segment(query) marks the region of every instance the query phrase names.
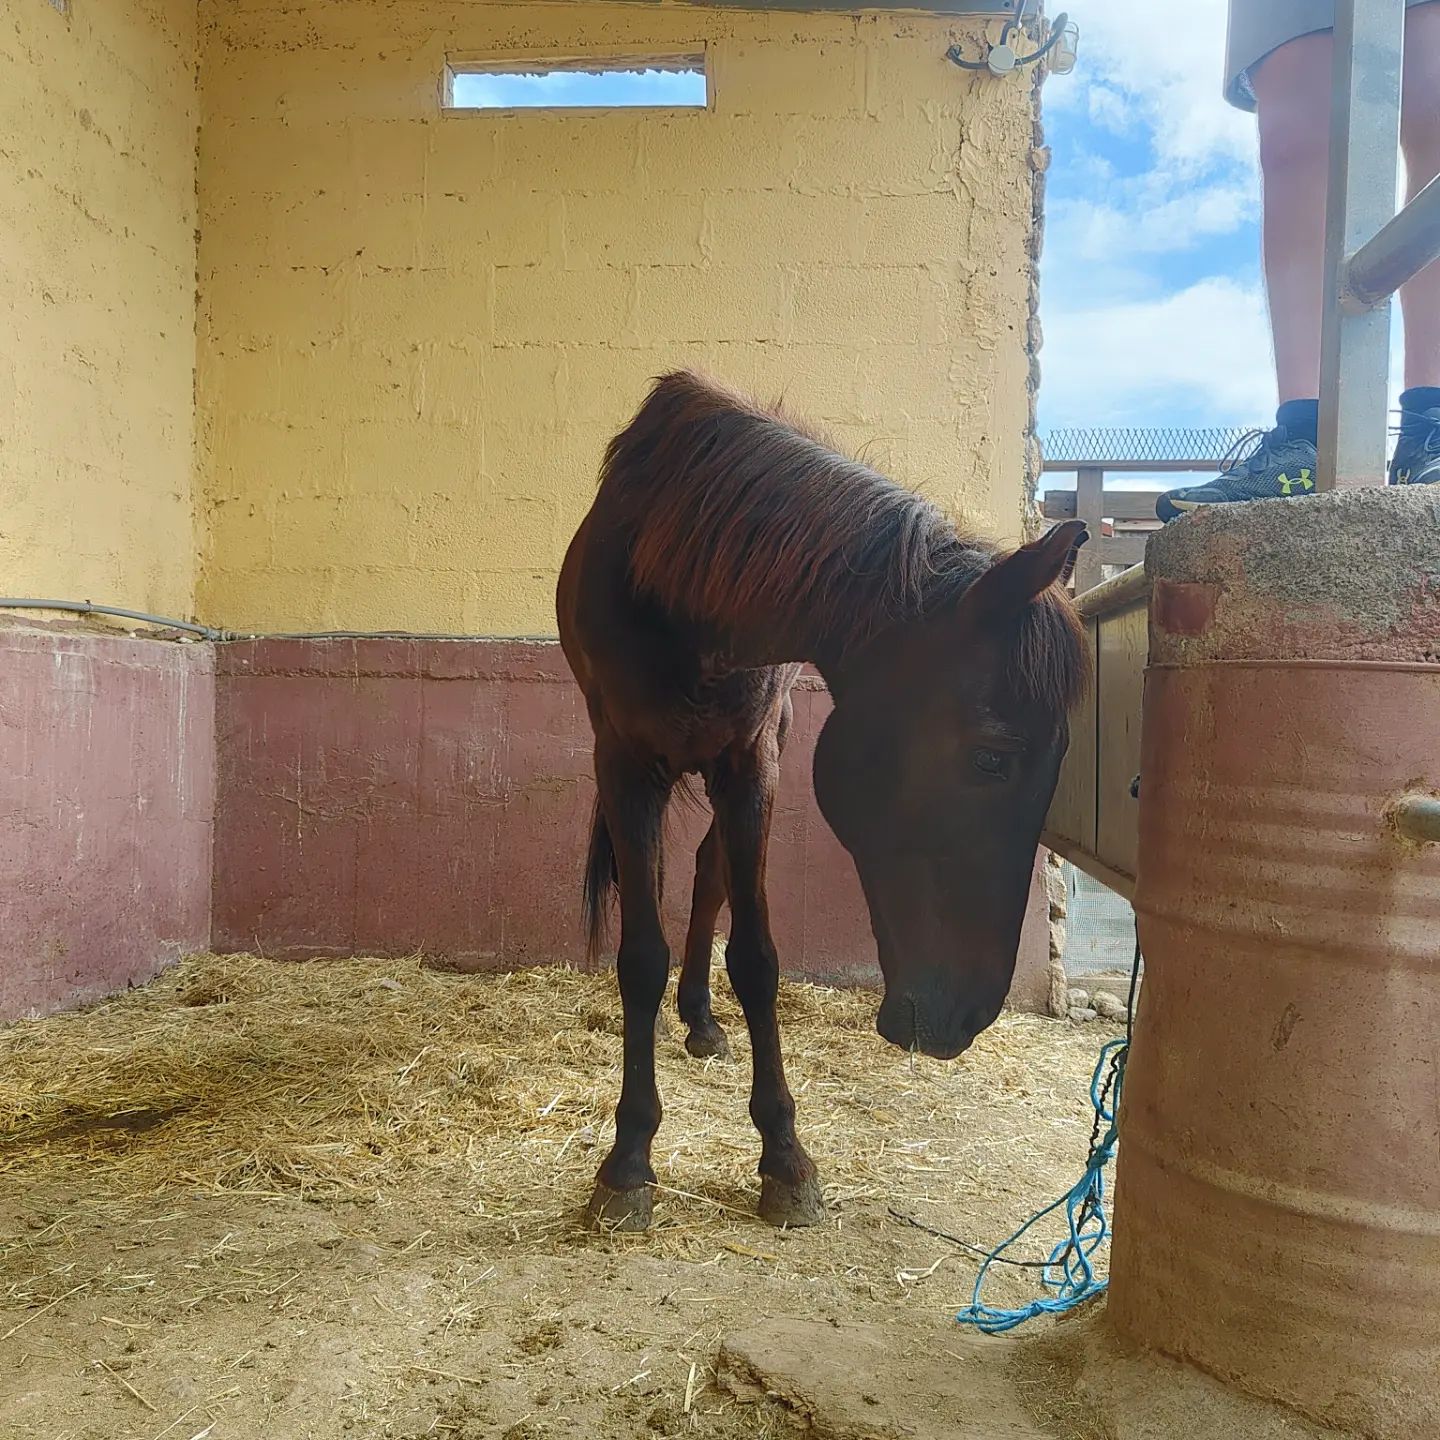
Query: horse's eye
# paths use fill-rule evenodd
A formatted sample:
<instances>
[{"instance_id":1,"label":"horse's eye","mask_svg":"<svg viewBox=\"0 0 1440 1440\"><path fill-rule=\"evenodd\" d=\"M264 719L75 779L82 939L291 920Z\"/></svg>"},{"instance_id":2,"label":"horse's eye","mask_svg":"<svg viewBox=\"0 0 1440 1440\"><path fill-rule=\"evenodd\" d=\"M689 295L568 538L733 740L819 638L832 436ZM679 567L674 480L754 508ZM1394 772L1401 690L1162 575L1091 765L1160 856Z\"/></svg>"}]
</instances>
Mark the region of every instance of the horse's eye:
<instances>
[{"instance_id":1,"label":"horse's eye","mask_svg":"<svg viewBox=\"0 0 1440 1440\"><path fill-rule=\"evenodd\" d=\"M972 763L977 770L986 775L1003 778L1008 774L1010 757L1002 752L981 748L972 752Z\"/></svg>"}]
</instances>

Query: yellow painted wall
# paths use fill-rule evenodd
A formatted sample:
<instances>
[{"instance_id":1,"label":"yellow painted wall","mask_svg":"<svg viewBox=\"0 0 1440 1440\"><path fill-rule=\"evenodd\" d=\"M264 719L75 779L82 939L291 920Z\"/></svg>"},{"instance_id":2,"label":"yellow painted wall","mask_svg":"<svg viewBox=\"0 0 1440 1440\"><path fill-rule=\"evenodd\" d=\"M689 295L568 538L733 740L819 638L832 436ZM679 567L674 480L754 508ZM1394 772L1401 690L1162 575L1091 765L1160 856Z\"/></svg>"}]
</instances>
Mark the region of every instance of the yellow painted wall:
<instances>
[{"instance_id":1,"label":"yellow painted wall","mask_svg":"<svg viewBox=\"0 0 1440 1440\"><path fill-rule=\"evenodd\" d=\"M659 370L692 363L826 423L843 446L1013 537L1021 528L1032 119L1029 81L969 78L942 59L964 24L932 18L758 13L679 6L407 0L234 0L203 6L198 463L207 523L199 606L210 622L238 628L390 628L500 634L553 633L553 581L566 543L589 502L601 449ZM438 85L447 54L683 50L702 44L711 57L711 111L441 115Z\"/></svg>"},{"instance_id":2,"label":"yellow painted wall","mask_svg":"<svg viewBox=\"0 0 1440 1440\"><path fill-rule=\"evenodd\" d=\"M195 292L196 0L78 0L63 14L48 0L6 0L0 8L0 593L83 598L175 614L193 610L196 552L192 483Z\"/></svg>"}]
</instances>

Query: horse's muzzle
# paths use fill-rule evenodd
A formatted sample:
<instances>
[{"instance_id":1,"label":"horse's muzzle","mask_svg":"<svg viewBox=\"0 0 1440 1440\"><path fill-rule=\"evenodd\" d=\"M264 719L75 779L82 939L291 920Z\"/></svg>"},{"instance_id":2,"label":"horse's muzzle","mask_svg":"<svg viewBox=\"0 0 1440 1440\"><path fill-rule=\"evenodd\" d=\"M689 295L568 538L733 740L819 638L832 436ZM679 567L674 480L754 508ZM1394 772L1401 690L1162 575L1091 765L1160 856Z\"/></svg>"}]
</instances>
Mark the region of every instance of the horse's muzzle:
<instances>
[{"instance_id":1,"label":"horse's muzzle","mask_svg":"<svg viewBox=\"0 0 1440 1440\"><path fill-rule=\"evenodd\" d=\"M877 1012L876 1031L891 1044L908 1051L914 1050L939 1059L954 1059L968 1049L976 1037L991 1022L977 1009L952 1010L949 1016L939 1019L932 1004L910 993L896 994L888 990Z\"/></svg>"}]
</instances>

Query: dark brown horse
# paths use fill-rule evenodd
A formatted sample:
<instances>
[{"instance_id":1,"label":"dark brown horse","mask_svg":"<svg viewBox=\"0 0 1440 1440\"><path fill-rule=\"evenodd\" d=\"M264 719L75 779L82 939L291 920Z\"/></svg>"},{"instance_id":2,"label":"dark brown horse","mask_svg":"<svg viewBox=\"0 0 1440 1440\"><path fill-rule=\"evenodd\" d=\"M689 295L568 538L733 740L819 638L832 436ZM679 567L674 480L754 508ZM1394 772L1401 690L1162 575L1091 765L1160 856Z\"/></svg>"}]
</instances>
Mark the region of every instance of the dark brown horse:
<instances>
[{"instance_id":1,"label":"dark brown horse","mask_svg":"<svg viewBox=\"0 0 1440 1440\"><path fill-rule=\"evenodd\" d=\"M931 505L773 413L751 405L688 372L662 377L630 424L607 448L597 498L569 548L557 590L560 637L594 724L597 801L585 887L592 954L600 949L608 891L618 883L621 927L617 969L624 1010L624 1070L614 1146L600 1168L589 1211L595 1223L643 1229L651 1214L651 1144L662 1114L654 1074L655 1026L670 964L660 913L663 814L674 786L688 773L702 776L715 816L697 856L693 911L678 993L691 1053L714 1054L726 1043L710 1012L709 965L714 919L728 894L731 921L725 965L748 1024L754 1057L750 1112L762 1140L760 1214L775 1223L815 1223L824 1213L816 1168L797 1137L775 1012L779 963L769 926L763 869L779 760L798 662L813 661L829 684L835 707L816 748L813 780L823 814L855 861L869 907L886 989L876 1026L893 1044L954 1057L997 1017L1010 983L1037 840L1068 739L1067 714L1086 681L1085 644L1072 608L1055 582L1068 572L1085 527L1070 521L1009 555L959 532Z\"/></svg>"}]
</instances>

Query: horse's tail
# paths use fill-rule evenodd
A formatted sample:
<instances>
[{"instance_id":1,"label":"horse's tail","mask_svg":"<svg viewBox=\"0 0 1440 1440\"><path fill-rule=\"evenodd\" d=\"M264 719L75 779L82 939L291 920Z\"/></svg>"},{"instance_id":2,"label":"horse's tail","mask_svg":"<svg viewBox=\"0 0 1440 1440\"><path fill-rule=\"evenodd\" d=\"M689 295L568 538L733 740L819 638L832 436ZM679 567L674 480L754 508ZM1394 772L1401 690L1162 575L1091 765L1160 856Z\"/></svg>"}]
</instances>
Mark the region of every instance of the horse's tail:
<instances>
[{"instance_id":1,"label":"horse's tail","mask_svg":"<svg viewBox=\"0 0 1440 1440\"><path fill-rule=\"evenodd\" d=\"M595 968L606 942L609 899L618 879L613 843L605 818L597 801L593 814L583 890L583 906L587 935L587 955L590 966Z\"/></svg>"}]
</instances>

